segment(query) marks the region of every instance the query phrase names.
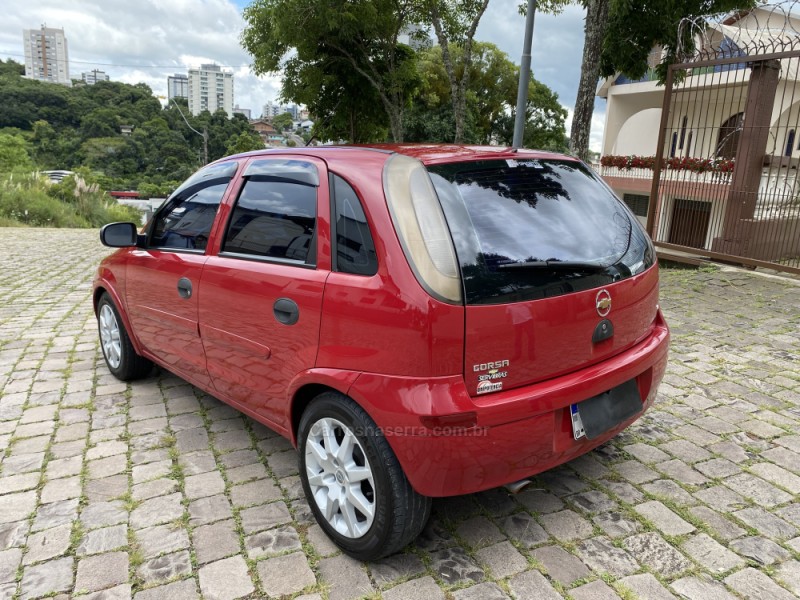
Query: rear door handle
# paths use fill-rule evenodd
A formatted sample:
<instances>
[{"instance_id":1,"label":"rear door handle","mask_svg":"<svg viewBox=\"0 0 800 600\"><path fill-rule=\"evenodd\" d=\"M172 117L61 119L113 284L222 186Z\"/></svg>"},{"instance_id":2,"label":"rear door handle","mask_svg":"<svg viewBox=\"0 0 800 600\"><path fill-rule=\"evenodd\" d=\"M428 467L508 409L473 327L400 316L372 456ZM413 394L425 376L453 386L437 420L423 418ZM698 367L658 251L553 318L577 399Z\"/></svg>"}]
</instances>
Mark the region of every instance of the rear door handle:
<instances>
[{"instance_id":1,"label":"rear door handle","mask_svg":"<svg viewBox=\"0 0 800 600\"><path fill-rule=\"evenodd\" d=\"M273 312L276 320L285 325L293 325L299 320L299 307L293 300L286 298L280 298L273 304Z\"/></svg>"},{"instance_id":2,"label":"rear door handle","mask_svg":"<svg viewBox=\"0 0 800 600\"><path fill-rule=\"evenodd\" d=\"M192 294L192 283L187 277L183 277L178 281L177 286L178 292L181 298L187 299L191 298Z\"/></svg>"}]
</instances>

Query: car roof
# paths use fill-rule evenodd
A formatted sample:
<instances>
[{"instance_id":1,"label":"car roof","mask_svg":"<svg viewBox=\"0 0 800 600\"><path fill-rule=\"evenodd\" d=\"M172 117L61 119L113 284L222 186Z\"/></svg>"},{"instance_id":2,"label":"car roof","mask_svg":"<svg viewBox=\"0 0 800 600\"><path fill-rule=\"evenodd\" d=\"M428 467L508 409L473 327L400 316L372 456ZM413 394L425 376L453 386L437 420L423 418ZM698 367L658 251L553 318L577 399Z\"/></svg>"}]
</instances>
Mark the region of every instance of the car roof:
<instances>
[{"instance_id":1,"label":"car roof","mask_svg":"<svg viewBox=\"0 0 800 600\"><path fill-rule=\"evenodd\" d=\"M345 154L351 159L360 154L379 152L385 154L399 153L415 158L428 165L457 162L466 162L482 160L515 159L551 159L568 160L578 162L576 158L557 153L535 150L513 148L505 146L488 146L445 144L371 144L369 145L337 145L296 148L277 148L266 150L259 150L237 155L236 157L245 157L275 154L293 154L315 156L322 158L330 157L342 158ZM220 160L230 159L234 157L226 157Z\"/></svg>"},{"instance_id":2,"label":"car roof","mask_svg":"<svg viewBox=\"0 0 800 600\"><path fill-rule=\"evenodd\" d=\"M560 159L577 160L562 154L526 149L516 149L506 146L439 144L377 144L368 146L371 148L400 153L417 159L426 164L488 160L524 158L543 159Z\"/></svg>"}]
</instances>

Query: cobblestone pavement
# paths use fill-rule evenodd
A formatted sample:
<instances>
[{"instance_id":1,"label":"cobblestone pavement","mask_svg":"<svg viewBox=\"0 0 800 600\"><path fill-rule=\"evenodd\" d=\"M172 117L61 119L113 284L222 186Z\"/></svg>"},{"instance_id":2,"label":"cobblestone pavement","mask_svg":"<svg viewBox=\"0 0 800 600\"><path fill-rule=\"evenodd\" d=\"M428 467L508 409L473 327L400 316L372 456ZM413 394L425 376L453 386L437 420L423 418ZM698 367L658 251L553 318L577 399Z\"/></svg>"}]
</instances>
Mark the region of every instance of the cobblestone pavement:
<instances>
[{"instance_id":1,"label":"cobblestone pavement","mask_svg":"<svg viewBox=\"0 0 800 600\"><path fill-rule=\"evenodd\" d=\"M0 598L74 597L135 600L261 597L426 599L587 598L787 599L800 596L800 287L795 281L732 270L715 271L663 270L662 303L674 333L670 365L658 404L639 423L597 451L536 478L530 489L514 497L501 490L435 502L430 526L414 547L378 563L364 565L339 553L313 522L298 481L294 451L283 439L166 372L129 386L115 381L103 366L90 304L90 277L104 250L93 231L1 229L0 246Z\"/></svg>"}]
</instances>

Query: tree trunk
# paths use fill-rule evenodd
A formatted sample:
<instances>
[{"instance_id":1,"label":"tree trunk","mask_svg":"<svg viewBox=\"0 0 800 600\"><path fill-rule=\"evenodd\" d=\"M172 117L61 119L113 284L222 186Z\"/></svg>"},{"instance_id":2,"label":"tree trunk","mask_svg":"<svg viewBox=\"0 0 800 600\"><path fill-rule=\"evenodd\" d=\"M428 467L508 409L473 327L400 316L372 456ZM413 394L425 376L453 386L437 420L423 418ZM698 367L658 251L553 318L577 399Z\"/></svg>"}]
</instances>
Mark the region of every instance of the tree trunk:
<instances>
[{"instance_id":1,"label":"tree trunk","mask_svg":"<svg viewBox=\"0 0 800 600\"><path fill-rule=\"evenodd\" d=\"M427 5L437 39L442 49L442 57L451 87L451 101L454 113L455 128L454 143L461 144L464 140L464 131L467 111L466 104L466 94L472 58L472 44L477 27L488 5L489 0L484 0L478 5L470 26L463 36L463 71L461 79L457 79L453 62L449 50L449 44L450 40L443 23L441 12L438 5L438 0L433 0Z\"/></svg>"},{"instance_id":2,"label":"tree trunk","mask_svg":"<svg viewBox=\"0 0 800 600\"><path fill-rule=\"evenodd\" d=\"M449 47L446 38L440 38L440 45L442 48L442 56L446 71L450 82L451 90L451 102L454 113L455 128L454 143L458 144L462 143L466 108L466 102L461 100L461 88L455 74L455 69L449 51ZM467 70L465 66L464 76L466 76Z\"/></svg>"},{"instance_id":3,"label":"tree trunk","mask_svg":"<svg viewBox=\"0 0 800 600\"><path fill-rule=\"evenodd\" d=\"M404 138L403 123L403 110L396 107L387 108L390 120L390 124L393 140L396 143L402 143Z\"/></svg>"},{"instance_id":4,"label":"tree trunk","mask_svg":"<svg viewBox=\"0 0 800 600\"><path fill-rule=\"evenodd\" d=\"M604 36L607 27L609 10L609 0L586 0L587 12L585 23L585 37L580 81L573 116L570 135L570 151L575 155L585 161L589 159L589 142L597 83L599 78L600 58Z\"/></svg>"}]
</instances>

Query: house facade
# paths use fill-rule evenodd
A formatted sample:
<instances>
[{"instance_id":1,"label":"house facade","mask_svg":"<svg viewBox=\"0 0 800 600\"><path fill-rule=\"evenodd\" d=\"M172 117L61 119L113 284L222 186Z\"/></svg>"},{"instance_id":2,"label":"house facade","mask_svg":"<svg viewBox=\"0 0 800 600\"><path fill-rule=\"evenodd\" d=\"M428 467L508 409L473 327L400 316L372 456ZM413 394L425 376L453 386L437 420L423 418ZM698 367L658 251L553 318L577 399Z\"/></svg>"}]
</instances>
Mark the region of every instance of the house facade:
<instances>
[{"instance_id":1,"label":"house facade","mask_svg":"<svg viewBox=\"0 0 800 600\"><path fill-rule=\"evenodd\" d=\"M800 59L785 50L800 50L800 14L765 6L706 25L695 33L699 51L690 61L698 66L679 70L685 77L677 79L669 92L666 118L663 114L666 87L657 83L653 68L642 79L633 81L621 75L604 80L597 93L607 101L600 174L645 224L650 216L655 241L715 252L740 252L744 246L759 247L759 259L776 260L800 251L800 208L796 173L800 162ZM654 163L660 132L663 136L661 177L656 198L652 198ZM660 48L653 51L649 61L652 68L662 59Z\"/></svg>"},{"instance_id":2,"label":"house facade","mask_svg":"<svg viewBox=\"0 0 800 600\"><path fill-rule=\"evenodd\" d=\"M264 142L265 146L272 146L283 145L285 141L284 136L278 132L272 124L262 117L261 119L250 120L250 125L261 137Z\"/></svg>"}]
</instances>

